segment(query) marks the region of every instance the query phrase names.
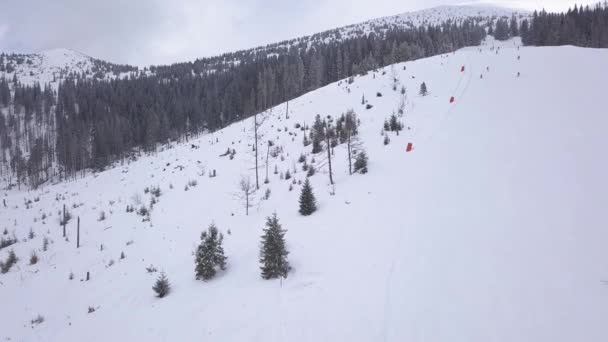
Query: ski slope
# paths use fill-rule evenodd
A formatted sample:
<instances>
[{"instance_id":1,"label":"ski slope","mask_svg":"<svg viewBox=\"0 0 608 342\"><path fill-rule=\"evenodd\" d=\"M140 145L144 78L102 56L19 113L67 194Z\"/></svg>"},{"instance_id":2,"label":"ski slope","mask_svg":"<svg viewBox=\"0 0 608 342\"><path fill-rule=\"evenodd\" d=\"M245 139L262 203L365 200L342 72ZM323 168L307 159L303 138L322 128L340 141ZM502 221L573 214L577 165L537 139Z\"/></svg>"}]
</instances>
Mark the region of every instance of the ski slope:
<instances>
[{"instance_id":1,"label":"ski slope","mask_svg":"<svg viewBox=\"0 0 608 342\"><path fill-rule=\"evenodd\" d=\"M21 260L6 274L0 274L0 339L16 341L436 341L606 341L608 308L608 224L604 209L608 194L605 128L608 124L603 97L608 68L608 50L568 47L520 47L517 39L502 43L488 40L480 47L465 48L450 54L395 65L354 79L352 85L342 80L289 102L289 120L283 104L261 115L268 117L261 130L284 151L269 162L269 184L263 184L265 155L260 166L261 188L248 217L235 195L241 175L253 176L251 119L97 174L33 191L1 190L9 208L0 208L0 228L15 234L20 242L0 251L2 261L12 247ZM326 166L310 178L320 209L309 218L298 215L299 184L289 191L289 183L273 173L275 165L281 173L296 166L295 180L306 178L297 157L304 152L311 164L310 146L304 148L297 123L311 125L316 114L337 116L352 107L360 119L360 138L370 158L368 174L348 175L345 145L337 146L333 161L335 189L330 186ZM285 230L293 270L285 280L267 281L260 278L258 260L259 243L266 216L276 212ZM193 253L202 231L213 221L224 234L228 269L209 282L195 281ZM384 147L380 133L385 119L398 110L401 84L408 89L403 123L408 128ZM146 223L141 216L125 211L126 206L150 203L144 188L158 185L163 193ZM150 288L159 273L148 274L145 269L151 264L167 273L173 289L169 297L157 299ZM64 202L81 222L81 247L76 249L76 218L67 225L69 241L63 240L57 218ZM30 251L36 250L41 260L35 265L28 265ZM228 147L237 150L233 160L220 156ZM422 81L428 85L429 96L417 95ZM52 240L47 251L42 251L43 236ZM30 323L39 314L45 317L41 324ZM268 200L260 200L267 188L272 190ZM323 163L324 153L315 156L317 166ZM362 96L374 107L366 111ZM413 143L413 152L404 152L408 142ZM400 81L393 92L393 75ZM102 209L108 218L97 221ZM199 184L184 189L191 179ZM37 236L27 239L30 228ZM207 176L215 168L218 177ZM88 271L92 280L83 281Z\"/></svg>"}]
</instances>

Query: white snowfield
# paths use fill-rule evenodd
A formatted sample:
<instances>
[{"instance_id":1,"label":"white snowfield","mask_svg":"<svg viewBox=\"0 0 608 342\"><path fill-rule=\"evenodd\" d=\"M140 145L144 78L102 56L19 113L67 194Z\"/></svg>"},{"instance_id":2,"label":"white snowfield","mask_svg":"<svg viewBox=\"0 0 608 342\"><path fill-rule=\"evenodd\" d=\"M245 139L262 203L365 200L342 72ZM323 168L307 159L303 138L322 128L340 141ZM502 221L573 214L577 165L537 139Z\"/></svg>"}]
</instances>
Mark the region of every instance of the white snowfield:
<instances>
[{"instance_id":1,"label":"white snowfield","mask_svg":"<svg viewBox=\"0 0 608 342\"><path fill-rule=\"evenodd\" d=\"M375 73L323 87L289 103L289 119L285 119L285 104L266 114L265 137L284 149L269 164L269 184L265 185L265 146L256 205L247 217L242 203L234 198L241 175L254 176L250 119L114 169L35 191L1 191L9 207L0 210L0 228L16 234L20 242L0 252L3 261L12 247L20 260L7 274L0 274L0 340L21 341L453 341L471 342L608 341L608 220L606 213L608 190L606 83L608 76L608 50L568 47L519 47L518 39L500 43L489 40L482 46L459 50L454 53L390 66ZM303 132L293 127L297 123L311 125L316 114L336 116L352 107L361 119L360 137L370 157L368 174L348 175L345 145L334 148L335 196L324 166L311 179L320 210L306 218L298 213L299 184L289 191L289 182L273 172L296 168L295 180L306 178L297 159L301 152L310 155L311 146L302 147ZM259 243L266 217L276 212L285 230L293 270L285 280L262 280L258 264ZM195 279L193 252L203 231L213 221L224 234L229 268L207 283ZM385 119L398 109L401 85L407 86L408 100L402 120L408 128L384 147L380 133ZM148 222L124 209L128 205L149 204L151 196L144 188L157 185L163 190ZM167 298L156 298L151 288L158 274L145 271L151 264L167 273L173 289ZM69 241L63 240L58 213L65 202L74 217L67 225ZM76 216L81 221L81 247L76 249ZM424 98L417 93L423 80L431 93ZM41 259L37 265L27 265L33 249ZM237 150L234 159L219 156L229 148ZM44 235L51 240L47 251L42 251ZM392 90L392 75L397 75L400 86ZM326 158L323 153L314 156L317 166ZM260 200L267 188L272 190L269 200ZM368 110L361 103L362 94L373 108ZM40 314L45 320L39 324L30 322ZM199 182L185 191L187 181ZM102 210L108 218L97 221ZM406 153L409 141L415 149ZM26 238L31 228L35 239ZM207 176L215 168L216 178Z\"/></svg>"}]
</instances>

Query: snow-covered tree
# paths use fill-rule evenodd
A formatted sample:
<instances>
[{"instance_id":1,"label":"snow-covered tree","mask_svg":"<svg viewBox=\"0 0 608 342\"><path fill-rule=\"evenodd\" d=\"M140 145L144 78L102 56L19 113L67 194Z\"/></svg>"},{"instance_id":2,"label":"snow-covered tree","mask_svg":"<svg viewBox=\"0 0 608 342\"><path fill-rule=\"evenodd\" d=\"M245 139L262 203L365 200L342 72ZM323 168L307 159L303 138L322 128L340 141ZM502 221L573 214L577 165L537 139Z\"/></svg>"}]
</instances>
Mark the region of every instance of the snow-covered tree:
<instances>
[{"instance_id":1,"label":"snow-covered tree","mask_svg":"<svg viewBox=\"0 0 608 342\"><path fill-rule=\"evenodd\" d=\"M366 152L362 150L358 153L354 164L354 168L355 172L358 172L363 174L367 173L367 169L368 159Z\"/></svg>"},{"instance_id":2,"label":"snow-covered tree","mask_svg":"<svg viewBox=\"0 0 608 342\"><path fill-rule=\"evenodd\" d=\"M204 281L212 279L216 273L216 267L218 267L222 270L225 270L226 266L226 259L222 245L223 241L223 234L219 233L217 228L213 222L207 230L201 234L201 242L197 249L195 257L195 268L196 278L204 280Z\"/></svg>"}]
</instances>

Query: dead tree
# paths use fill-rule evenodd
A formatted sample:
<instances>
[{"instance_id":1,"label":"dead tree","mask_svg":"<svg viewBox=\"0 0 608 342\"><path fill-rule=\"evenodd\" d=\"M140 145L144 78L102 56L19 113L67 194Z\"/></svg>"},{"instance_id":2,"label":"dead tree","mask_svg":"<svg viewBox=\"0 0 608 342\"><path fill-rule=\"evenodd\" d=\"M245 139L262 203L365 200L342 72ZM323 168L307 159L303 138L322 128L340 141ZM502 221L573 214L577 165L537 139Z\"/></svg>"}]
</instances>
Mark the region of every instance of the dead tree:
<instances>
[{"instance_id":1,"label":"dead tree","mask_svg":"<svg viewBox=\"0 0 608 342\"><path fill-rule=\"evenodd\" d=\"M286 119L289 119L289 101L287 101L286 104Z\"/></svg>"},{"instance_id":2,"label":"dead tree","mask_svg":"<svg viewBox=\"0 0 608 342\"><path fill-rule=\"evenodd\" d=\"M254 116L254 144L255 164L255 169L256 185L256 189L259 189L258 167L258 127L259 129L257 118L257 112Z\"/></svg>"},{"instance_id":3,"label":"dead tree","mask_svg":"<svg viewBox=\"0 0 608 342\"><path fill-rule=\"evenodd\" d=\"M246 211L246 215L248 215L248 211L250 207L252 207L253 194L254 194L256 190L251 182L250 178L242 175L239 185L239 192L235 195L238 200L242 201Z\"/></svg>"},{"instance_id":4,"label":"dead tree","mask_svg":"<svg viewBox=\"0 0 608 342\"><path fill-rule=\"evenodd\" d=\"M267 143L267 147L266 166L266 174L265 183L268 183L269 181L269 161L270 149L273 145L273 142L270 140L269 139Z\"/></svg>"},{"instance_id":5,"label":"dead tree","mask_svg":"<svg viewBox=\"0 0 608 342\"><path fill-rule=\"evenodd\" d=\"M330 123L326 121L325 124L325 128L326 132L325 137L326 135L327 153L328 164L329 174L330 184L332 185L334 184L333 179L332 171L331 156L331 148L330 135L331 137L330 130Z\"/></svg>"},{"instance_id":6,"label":"dead tree","mask_svg":"<svg viewBox=\"0 0 608 342\"><path fill-rule=\"evenodd\" d=\"M258 120L258 113L254 114L254 147L253 147L255 162L255 175L256 189L259 189L259 174L258 165L259 161L258 156L258 141L262 138L259 132L259 128L263 125L266 119L266 116L262 116L262 118Z\"/></svg>"},{"instance_id":7,"label":"dead tree","mask_svg":"<svg viewBox=\"0 0 608 342\"><path fill-rule=\"evenodd\" d=\"M356 144L355 139L356 141L355 135L357 131L357 120L356 115L353 110L349 110L346 114L345 118L344 129L346 134L347 152L348 161L349 169L349 174L352 175L352 169L353 149Z\"/></svg>"},{"instance_id":8,"label":"dead tree","mask_svg":"<svg viewBox=\"0 0 608 342\"><path fill-rule=\"evenodd\" d=\"M78 215L77 222L77 248L81 247L80 246L80 219Z\"/></svg>"},{"instance_id":9,"label":"dead tree","mask_svg":"<svg viewBox=\"0 0 608 342\"><path fill-rule=\"evenodd\" d=\"M62 221L63 229L63 236L65 239L66 235L66 225L67 221L66 216L66 207L64 203L63 208L63 217Z\"/></svg>"}]
</instances>

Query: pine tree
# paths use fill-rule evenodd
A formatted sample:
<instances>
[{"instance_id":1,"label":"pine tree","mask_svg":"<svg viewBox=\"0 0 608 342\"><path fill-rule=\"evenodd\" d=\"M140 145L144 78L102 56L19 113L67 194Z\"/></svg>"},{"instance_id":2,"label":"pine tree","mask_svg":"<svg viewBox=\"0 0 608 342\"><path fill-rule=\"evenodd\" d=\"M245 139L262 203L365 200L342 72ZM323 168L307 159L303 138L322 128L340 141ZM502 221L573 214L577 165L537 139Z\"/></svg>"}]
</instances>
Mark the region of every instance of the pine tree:
<instances>
[{"instance_id":1,"label":"pine tree","mask_svg":"<svg viewBox=\"0 0 608 342\"><path fill-rule=\"evenodd\" d=\"M10 250L9 253L7 260L4 262L0 262L0 272L2 273L6 273L10 270L13 265L17 263L18 259L14 251L15 250Z\"/></svg>"},{"instance_id":2,"label":"pine tree","mask_svg":"<svg viewBox=\"0 0 608 342\"><path fill-rule=\"evenodd\" d=\"M514 37L519 36L520 32L519 33L518 23L516 18L513 14L511 19L510 26L510 33L511 37Z\"/></svg>"},{"instance_id":3,"label":"pine tree","mask_svg":"<svg viewBox=\"0 0 608 342\"><path fill-rule=\"evenodd\" d=\"M499 19L496 24L496 28L494 32L494 35L495 39L500 40L507 40L509 37L509 25L506 19Z\"/></svg>"},{"instance_id":4,"label":"pine tree","mask_svg":"<svg viewBox=\"0 0 608 342\"><path fill-rule=\"evenodd\" d=\"M355 172L359 172L363 174L367 173L368 169L367 171L368 158L365 151L361 151L357 156L354 164L354 168Z\"/></svg>"},{"instance_id":5,"label":"pine tree","mask_svg":"<svg viewBox=\"0 0 608 342\"><path fill-rule=\"evenodd\" d=\"M422 85L421 83L419 94L423 96L426 96L428 93L427 87L425 83L426 82L422 82Z\"/></svg>"},{"instance_id":6,"label":"pine tree","mask_svg":"<svg viewBox=\"0 0 608 342\"><path fill-rule=\"evenodd\" d=\"M389 127L390 125L390 130L393 131L397 132L397 133L402 130L402 126L400 122L398 120L396 115L394 114L392 114L390 118L390 122Z\"/></svg>"},{"instance_id":7,"label":"pine tree","mask_svg":"<svg viewBox=\"0 0 608 342\"><path fill-rule=\"evenodd\" d=\"M227 258L224 254L223 243L223 238L224 238L222 233L219 233L219 237L214 256L214 262L221 270L225 270L226 268L226 264Z\"/></svg>"},{"instance_id":8,"label":"pine tree","mask_svg":"<svg viewBox=\"0 0 608 342\"><path fill-rule=\"evenodd\" d=\"M311 138L313 147L312 148L312 153L314 154L318 153L322 151L322 147L321 143L325 140L326 136L326 131L324 122L321 120L320 115L316 115L311 131Z\"/></svg>"},{"instance_id":9,"label":"pine tree","mask_svg":"<svg viewBox=\"0 0 608 342\"><path fill-rule=\"evenodd\" d=\"M317 208L316 205L316 200L311 186L308 178L306 178L300 195L299 202L300 207L299 211L302 215L306 216L310 215L315 212Z\"/></svg>"},{"instance_id":10,"label":"pine tree","mask_svg":"<svg viewBox=\"0 0 608 342\"><path fill-rule=\"evenodd\" d=\"M157 279L153 287L154 288L152 288L159 298L162 298L169 294L171 288L167 277L165 273L161 272L160 276Z\"/></svg>"},{"instance_id":11,"label":"pine tree","mask_svg":"<svg viewBox=\"0 0 608 342\"><path fill-rule=\"evenodd\" d=\"M261 272L261 276L265 279L279 278L280 277L285 278L290 270L291 268L288 261L287 256L289 253L286 248L284 236L287 231L282 228L275 212L271 217L268 217L262 238L262 244L260 254Z\"/></svg>"},{"instance_id":12,"label":"pine tree","mask_svg":"<svg viewBox=\"0 0 608 342\"><path fill-rule=\"evenodd\" d=\"M201 242L197 250L195 258L195 268L196 278L206 281L212 279L216 273L216 267L218 267L222 270L225 270L226 266L226 259L222 245L223 241L223 234L219 233L214 223L209 226L208 231L204 231L201 235Z\"/></svg>"}]
</instances>

